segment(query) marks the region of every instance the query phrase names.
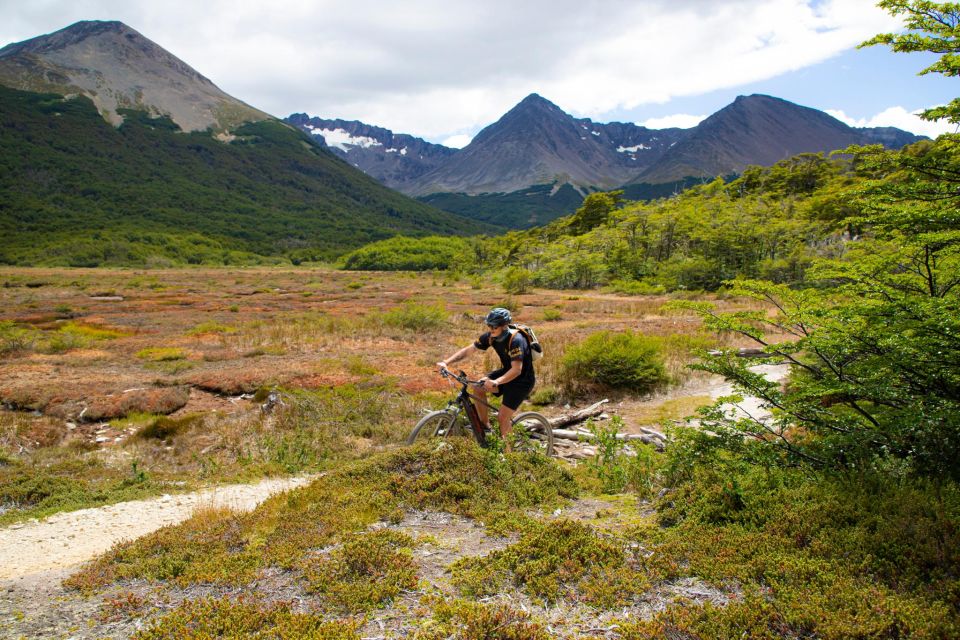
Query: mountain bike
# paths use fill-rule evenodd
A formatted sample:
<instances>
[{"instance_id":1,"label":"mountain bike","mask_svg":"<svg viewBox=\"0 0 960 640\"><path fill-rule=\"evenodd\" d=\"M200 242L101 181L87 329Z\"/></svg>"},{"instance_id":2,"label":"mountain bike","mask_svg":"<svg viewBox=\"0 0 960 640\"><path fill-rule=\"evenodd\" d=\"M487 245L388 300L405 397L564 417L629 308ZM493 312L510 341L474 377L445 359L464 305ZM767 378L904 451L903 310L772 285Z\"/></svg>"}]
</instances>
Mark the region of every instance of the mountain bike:
<instances>
[{"instance_id":1,"label":"mountain bike","mask_svg":"<svg viewBox=\"0 0 960 640\"><path fill-rule=\"evenodd\" d=\"M472 434L481 446L487 446L487 435L491 430L489 426L481 423L475 402L483 403L494 417L498 414L497 409L469 392L468 387L483 385L480 381L469 380L463 371L458 374L442 369L441 375L455 385L459 384L460 389L456 397L449 401L446 408L430 412L417 422L407 440L407 444L424 439ZM513 430L512 437L516 440L514 449L520 451L535 451L548 456L553 455L554 443L553 431L549 420L541 414L534 411L518 412L512 419Z\"/></svg>"}]
</instances>

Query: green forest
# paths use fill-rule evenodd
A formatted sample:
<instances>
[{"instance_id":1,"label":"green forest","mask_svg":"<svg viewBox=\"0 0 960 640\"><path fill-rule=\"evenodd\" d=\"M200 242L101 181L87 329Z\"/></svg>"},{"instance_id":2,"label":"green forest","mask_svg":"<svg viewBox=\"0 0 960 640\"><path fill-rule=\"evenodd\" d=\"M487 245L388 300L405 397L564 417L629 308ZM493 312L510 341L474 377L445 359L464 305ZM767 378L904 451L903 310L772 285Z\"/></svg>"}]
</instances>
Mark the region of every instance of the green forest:
<instances>
[{"instance_id":1,"label":"green forest","mask_svg":"<svg viewBox=\"0 0 960 640\"><path fill-rule=\"evenodd\" d=\"M183 133L169 118L152 118L143 112L124 110L125 121L118 129L105 122L88 99L24 92L0 87L0 143L5 151L0 157L0 264L37 264L69 266L285 263L329 259L370 241L401 234L476 234L494 229L424 205L386 188L334 156L301 133L275 120L249 123L235 130L236 138L225 144L206 132Z\"/></svg>"}]
</instances>

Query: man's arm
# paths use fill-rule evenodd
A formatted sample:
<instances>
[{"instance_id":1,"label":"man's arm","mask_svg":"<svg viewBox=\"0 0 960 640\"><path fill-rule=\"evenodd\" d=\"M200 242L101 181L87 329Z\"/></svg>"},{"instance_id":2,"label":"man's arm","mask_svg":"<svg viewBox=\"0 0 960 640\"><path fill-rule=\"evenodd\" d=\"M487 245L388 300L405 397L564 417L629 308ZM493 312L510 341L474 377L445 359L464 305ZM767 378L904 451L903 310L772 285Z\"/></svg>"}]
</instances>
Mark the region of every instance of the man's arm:
<instances>
[{"instance_id":1,"label":"man's arm","mask_svg":"<svg viewBox=\"0 0 960 640\"><path fill-rule=\"evenodd\" d=\"M449 358L444 361L438 362L437 365L439 369L446 369L450 365L463 359L473 352L479 350L472 344L459 350Z\"/></svg>"},{"instance_id":2,"label":"man's arm","mask_svg":"<svg viewBox=\"0 0 960 640\"><path fill-rule=\"evenodd\" d=\"M520 376L522 372L522 368L523 364L521 360L513 360L511 363L510 369L503 374L499 379L493 381L493 383L499 386L506 384Z\"/></svg>"}]
</instances>

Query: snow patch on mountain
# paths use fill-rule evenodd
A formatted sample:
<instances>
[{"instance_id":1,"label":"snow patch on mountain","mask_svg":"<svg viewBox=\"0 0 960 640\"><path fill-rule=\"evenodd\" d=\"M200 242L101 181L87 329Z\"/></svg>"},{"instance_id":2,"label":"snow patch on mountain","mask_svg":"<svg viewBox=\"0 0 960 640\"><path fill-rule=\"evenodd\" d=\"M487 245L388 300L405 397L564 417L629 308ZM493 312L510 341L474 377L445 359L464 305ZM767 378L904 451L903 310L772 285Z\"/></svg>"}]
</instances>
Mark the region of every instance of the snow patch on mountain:
<instances>
[{"instance_id":1,"label":"snow patch on mountain","mask_svg":"<svg viewBox=\"0 0 960 640\"><path fill-rule=\"evenodd\" d=\"M653 148L651 146L647 146L641 143L633 146L627 147L621 146L617 147L616 151L622 153L634 153L641 150L649 150Z\"/></svg>"},{"instance_id":2,"label":"snow patch on mountain","mask_svg":"<svg viewBox=\"0 0 960 640\"><path fill-rule=\"evenodd\" d=\"M317 128L310 126L310 134L322 136L329 147L335 147L345 152L350 150L348 147L360 147L367 148L377 146L382 146L382 143L370 137L362 136L353 136L344 129L333 129Z\"/></svg>"}]
</instances>

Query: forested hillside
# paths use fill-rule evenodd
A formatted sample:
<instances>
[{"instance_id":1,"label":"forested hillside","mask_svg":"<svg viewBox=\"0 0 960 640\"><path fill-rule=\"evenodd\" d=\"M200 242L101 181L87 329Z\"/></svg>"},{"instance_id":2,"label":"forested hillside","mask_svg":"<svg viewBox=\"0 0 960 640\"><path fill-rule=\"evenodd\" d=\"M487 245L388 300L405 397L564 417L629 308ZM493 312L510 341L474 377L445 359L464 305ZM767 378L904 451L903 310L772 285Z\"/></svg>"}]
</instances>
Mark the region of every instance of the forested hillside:
<instances>
[{"instance_id":1,"label":"forested hillside","mask_svg":"<svg viewBox=\"0 0 960 640\"><path fill-rule=\"evenodd\" d=\"M219 141L206 132L184 133L168 118L149 118L144 112L124 111L125 121L118 129L105 122L89 99L26 92L0 87L0 143L4 151L0 158L0 263L84 266L112 265L225 264L329 259L352 247L400 233L417 236L428 233L470 234L490 228L429 207L390 190L345 163L294 129L272 119L239 126L231 143Z\"/></svg>"},{"instance_id":2,"label":"forested hillside","mask_svg":"<svg viewBox=\"0 0 960 640\"><path fill-rule=\"evenodd\" d=\"M720 179L653 202L625 201L622 191L590 194L574 215L559 219L543 227L487 239L476 239L454 265L467 270L499 273L503 277L533 285L557 288L591 288L608 284L632 292L685 289L714 290L726 279L742 276L769 278L778 282L798 282L813 257L841 255L854 227L844 220L847 210L844 199L865 183L866 176L848 159L831 159L819 154L803 154L767 168L751 167L739 178L727 183Z\"/></svg>"}]
</instances>

